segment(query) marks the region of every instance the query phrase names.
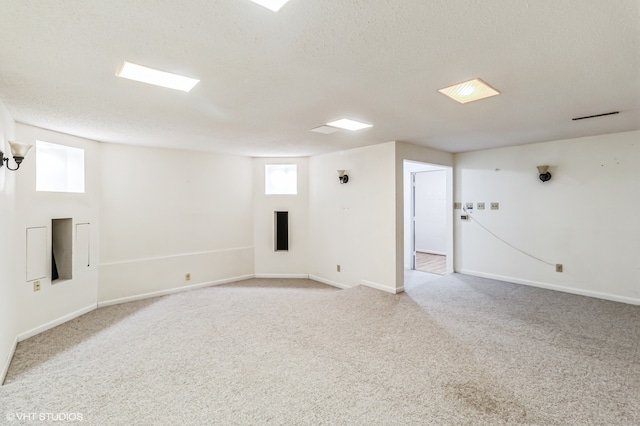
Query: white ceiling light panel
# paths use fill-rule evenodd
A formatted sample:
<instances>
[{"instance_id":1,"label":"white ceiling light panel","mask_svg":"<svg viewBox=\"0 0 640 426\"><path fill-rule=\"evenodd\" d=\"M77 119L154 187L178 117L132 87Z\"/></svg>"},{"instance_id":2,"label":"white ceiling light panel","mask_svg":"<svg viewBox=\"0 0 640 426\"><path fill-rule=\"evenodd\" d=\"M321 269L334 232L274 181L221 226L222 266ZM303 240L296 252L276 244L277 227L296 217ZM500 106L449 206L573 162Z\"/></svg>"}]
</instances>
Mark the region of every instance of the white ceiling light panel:
<instances>
[{"instance_id":1,"label":"white ceiling light panel","mask_svg":"<svg viewBox=\"0 0 640 426\"><path fill-rule=\"evenodd\" d=\"M496 90L480 79L477 78L454 85L439 90L437 91L462 104L498 95L501 93Z\"/></svg>"},{"instance_id":2,"label":"white ceiling light panel","mask_svg":"<svg viewBox=\"0 0 640 426\"><path fill-rule=\"evenodd\" d=\"M280 8L286 4L289 0L250 0L255 3L260 5L273 11L274 12L278 12Z\"/></svg>"},{"instance_id":3,"label":"white ceiling light panel","mask_svg":"<svg viewBox=\"0 0 640 426\"><path fill-rule=\"evenodd\" d=\"M311 129L310 131L323 134L330 134L340 131L337 128L324 125Z\"/></svg>"},{"instance_id":4,"label":"white ceiling light panel","mask_svg":"<svg viewBox=\"0 0 640 426\"><path fill-rule=\"evenodd\" d=\"M374 125L352 120L347 118L343 118L338 120L327 123L325 124L328 126L334 127L347 130L354 131L372 127Z\"/></svg>"},{"instance_id":5,"label":"white ceiling light panel","mask_svg":"<svg viewBox=\"0 0 640 426\"><path fill-rule=\"evenodd\" d=\"M189 92L200 80L188 77L178 75L154 69L131 63L125 61L116 76L163 87Z\"/></svg>"}]
</instances>

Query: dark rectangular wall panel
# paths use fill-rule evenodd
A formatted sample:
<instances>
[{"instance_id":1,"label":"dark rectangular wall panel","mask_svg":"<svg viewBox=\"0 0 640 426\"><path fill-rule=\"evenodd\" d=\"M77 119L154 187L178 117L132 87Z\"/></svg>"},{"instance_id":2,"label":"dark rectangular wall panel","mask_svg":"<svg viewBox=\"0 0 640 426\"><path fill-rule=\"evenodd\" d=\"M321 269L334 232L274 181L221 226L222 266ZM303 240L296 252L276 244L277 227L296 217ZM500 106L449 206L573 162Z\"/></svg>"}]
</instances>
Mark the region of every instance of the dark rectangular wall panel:
<instances>
[{"instance_id":1,"label":"dark rectangular wall panel","mask_svg":"<svg viewBox=\"0 0 640 426\"><path fill-rule=\"evenodd\" d=\"M71 217L61 219L52 219L52 282L61 279L65 280L72 279L72 264L73 242L72 236L73 232L72 221Z\"/></svg>"},{"instance_id":2,"label":"dark rectangular wall panel","mask_svg":"<svg viewBox=\"0 0 640 426\"><path fill-rule=\"evenodd\" d=\"M288 251L288 211L274 211L275 217L274 237L275 239L275 251Z\"/></svg>"}]
</instances>

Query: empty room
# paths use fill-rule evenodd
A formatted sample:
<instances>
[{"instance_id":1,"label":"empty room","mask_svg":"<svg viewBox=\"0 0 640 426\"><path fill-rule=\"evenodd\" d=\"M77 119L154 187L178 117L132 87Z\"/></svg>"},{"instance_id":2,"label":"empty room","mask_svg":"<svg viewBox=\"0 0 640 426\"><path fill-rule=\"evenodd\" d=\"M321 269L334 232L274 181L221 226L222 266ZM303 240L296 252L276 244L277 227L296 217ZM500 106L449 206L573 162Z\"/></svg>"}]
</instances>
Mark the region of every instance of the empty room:
<instances>
[{"instance_id":1,"label":"empty room","mask_svg":"<svg viewBox=\"0 0 640 426\"><path fill-rule=\"evenodd\" d=\"M0 0L0 424L195 424L370 425L405 424L496 425L640 425L640 197L640 3L636 0L608 2L394 1L227 0L171 2L141 1Z\"/></svg>"}]
</instances>

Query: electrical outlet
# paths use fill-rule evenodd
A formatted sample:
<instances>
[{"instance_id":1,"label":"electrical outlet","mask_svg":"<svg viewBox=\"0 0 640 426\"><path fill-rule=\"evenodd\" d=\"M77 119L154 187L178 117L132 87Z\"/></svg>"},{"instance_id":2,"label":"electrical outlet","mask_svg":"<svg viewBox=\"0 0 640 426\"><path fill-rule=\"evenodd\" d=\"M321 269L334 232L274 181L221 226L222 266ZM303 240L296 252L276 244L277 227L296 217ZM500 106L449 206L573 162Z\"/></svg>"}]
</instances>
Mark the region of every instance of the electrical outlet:
<instances>
[{"instance_id":1,"label":"electrical outlet","mask_svg":"<svg viewBox=\"0 0 640 426\"><path fill-rule=\"evenodd\" d=\"M337 272L341 272L341 266L338 264L336 268Z\"/></svg>"},{"instance_id":2,"label":"electrical outlet","mask_svg":"<svg viewBox=\"0 0 640 426\"><path fill-rule=\"evenodd\" d=\"M485 208L485 204L484 202L481 202L477 203L477 209L480 210L484 210Z\"/></svg>"},{"instance_id":3,"label":"electrical outlet","mask_svg":"<svg viewBox=\"0 0 640 426\"><path fill-rule=\"evenodd\" d=\"M185 280L187 281L191 280L191 275L190 273L186 273L185 276Z\"/></svg>"},{"instance_id":4,"label":"electrical outlet","mask_svg":"<svg viewBox=\"0 0 640 426\"><path fill-rule=\"evenodd\" d=\"M33 282L33 291L35 292L40 291L41 287L40 281L38 280Z\"/></svg>"},{"instance_id":5,"label":"electrical outlet","mask_svg":"<svg viewBox=\"0 0 640 426\"><path fill-rule=\"evenodd\" d=\"M562 273L563 271L563 264L556 264L556 272Z\"/></svg>"},{"instance_id":6,"label":"electrical outlet","mask_svg":"<svg viewBox=\"0 0 640 426\"><path fill-rule=\"evenodd\" d=\"M491 205L491 210L499 210L499 203L497 202L492 202Z\"/></svg>"},{"instance_id":7,"label":"electrical outlet","mask_svg":"<svg viewBox=\"0 0 640 426\"><path fill-rule=\"evenodd\" d=\"M454 202L454 209L459 210L462 208L462 203L460 202Z\"/></svg>"},{"instance_id":8,"label":"electrical outlet","mask_svg":"<svg viewBox=\"0 0 640 426\"><path fill-rule=\"evenodd\" d=\"M474 206L473 203L466 203L466 210L473 210Z\"/></svg>"}]
</instances>

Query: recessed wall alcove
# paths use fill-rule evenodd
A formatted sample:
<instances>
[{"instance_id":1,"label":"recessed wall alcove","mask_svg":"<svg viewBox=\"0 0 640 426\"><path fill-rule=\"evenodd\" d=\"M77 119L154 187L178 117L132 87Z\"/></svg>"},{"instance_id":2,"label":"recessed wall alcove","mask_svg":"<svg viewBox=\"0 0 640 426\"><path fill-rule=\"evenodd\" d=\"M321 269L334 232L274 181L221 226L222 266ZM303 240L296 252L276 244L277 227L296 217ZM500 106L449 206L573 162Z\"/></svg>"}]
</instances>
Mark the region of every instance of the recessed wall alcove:
<instances>
[{"instance_id":1,"label":"recessed wall alcove","mask_svg":"<svg viewBox=\"0 0 640 426\"><path fill-rule=\"evenodd\" d=\"M64 280L72 279L72 264L73 242L73 226L71 218L62 218L58 219L52 219L52 251L51 276L52 284Z\"/></svg>"}]
</instances>

